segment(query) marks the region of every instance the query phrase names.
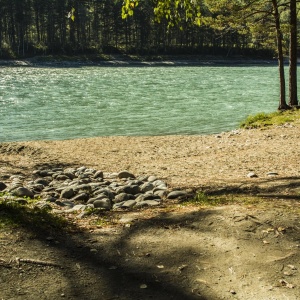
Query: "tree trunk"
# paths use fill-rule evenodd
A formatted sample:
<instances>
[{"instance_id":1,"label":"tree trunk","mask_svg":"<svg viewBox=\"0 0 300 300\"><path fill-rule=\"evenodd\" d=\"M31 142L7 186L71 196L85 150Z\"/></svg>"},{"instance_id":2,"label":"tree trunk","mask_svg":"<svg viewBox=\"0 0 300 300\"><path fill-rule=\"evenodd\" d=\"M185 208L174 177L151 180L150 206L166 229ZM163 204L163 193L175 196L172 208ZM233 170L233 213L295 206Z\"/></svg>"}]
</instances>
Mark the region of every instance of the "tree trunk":
<instances>
[{"instance_id":1,"label":"tree trunk","mask_svg":"<svg viewBox=\"0 0 300 300\"><path fill-rule=\"evenodd\" d=\"M297 91L297 21L296 0L290 0L290 37L289 58L289 105L292 106L297 106L298 104Z\"/></svg>"},{"instance_id":2,"label":"tree trunk","mask_svg":"<svg viewBox=\"0 0 300 300\"><path fill-rule=\"evenodd\" d=\"M277 0L272 0L272 3L274 11L274 15L276 27L277 46L278 56L279 75L280 77L280 100L278 110L282 110L290 108L286 103L285 79L284 68L284 60L283 53L282 40L282 36L280 24L280 18L278 8Z\"/></svg>"}]
</instances>

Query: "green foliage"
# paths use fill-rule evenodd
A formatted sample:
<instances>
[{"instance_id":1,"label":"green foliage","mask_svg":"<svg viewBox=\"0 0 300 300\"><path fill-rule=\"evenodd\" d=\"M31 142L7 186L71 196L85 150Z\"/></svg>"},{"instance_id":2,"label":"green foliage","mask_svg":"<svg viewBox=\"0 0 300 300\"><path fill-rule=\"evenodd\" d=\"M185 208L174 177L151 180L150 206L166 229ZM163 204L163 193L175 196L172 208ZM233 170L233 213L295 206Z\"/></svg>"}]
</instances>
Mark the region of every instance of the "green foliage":
<instances>
[{"instance_id":1,"label":"green foliage","mask_svg":"<svg viewBox=\"0 0 300 300\"><path fill-rule=\"evenodd\" d=\"M189 23L200 26L201 22L200 1L198 0L174 0L176 1L168 0L158 0L154 9L155 21L159 23L164 19L167 23L169 28L178 25L181 29L180 24ZM133 15L135 9L139 3L137 0L124 0L122 8L122 18L125 19Z\"/></svg>"},{"instance_id":2,"label":"green foliage","mask_svg":"<svg viewBox=\"0 0 300 300\"><path fill-rule=\"evenodd\" d=\"M193 198L189 199L184 202L185 205L189 205L206 206L210 206L223 205L228 204L229 201L228 198L221 197L215 196L209 196L207 195L203 192L197 192L195 196Z\"/></svg>"},{"instance_id":3,"label":"green foliage","mask_svg":"<svg viewBox=\"0 0 300 300\"><path fill-rule=\"evenodd\" d=\"M278 125L276 126L282 125L286 123L290 123L295 122L299 123L300 119L300 111L297 109L292 109L294 110L279 111L267 114L268 113L259 113L255 115L251 115L246 118L246 120L242 121L240 125L240 128L249 129L257 128L261 128L274 125Z\"/></svg>"},{"instance_id":4,"label":"green foliage","mask_svg":"<svg viewBox=\"0 0 300 300\"><path fill-rule=\"evenodd\" d=\"M12 228L16 226L20 226L29 229L36 232L40 232L44 230L53 230L62 229L67 226L67 221L60 216L52 214L46 209L40 209L36 207L32 207L29 205L22 205L16 201L7 201L4 197L0 197L0 228L5 228L9 227Z\"/></svg>"},{"instance_id":5,"label":"green foliage","mask_svg":"<svg viewBox=\"0 0 300 300\"><path fill-rule=\"evenodd\" d=\"M75 17L75 9L73 6L70 12L69 12L67 17L70 18L74 23Z\"/></svg>"},{"instance_id":6,"label":"green foliage","mask_svg":"<svg viewBox=\"0 0 300 300\"><path fill-rule=\"evenodd\" d=\"M137 0L126 0L123 2L122 11L122 18L125 19L128 17L133 16L134 10L137 7L139 3Z\"/></svg>"}]
</instances>

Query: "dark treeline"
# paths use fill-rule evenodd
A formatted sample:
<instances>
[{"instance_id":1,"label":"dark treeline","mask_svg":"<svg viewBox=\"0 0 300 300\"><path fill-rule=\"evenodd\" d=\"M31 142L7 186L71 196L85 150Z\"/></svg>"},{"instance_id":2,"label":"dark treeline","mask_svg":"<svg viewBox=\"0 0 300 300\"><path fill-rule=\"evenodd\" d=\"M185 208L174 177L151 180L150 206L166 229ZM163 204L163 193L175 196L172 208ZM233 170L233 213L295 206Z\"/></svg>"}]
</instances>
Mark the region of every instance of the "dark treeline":
<instances>
[{"instance_id":1,"label":"dark treeline","mask_svg":"<svg viewBox=\"0 0 300 300\"><path fill-rule=\"evenodd\" d=\"M122 0L81 0L77 1L71 0L0 0L1 9L0 20L0 58L12 58L39 55L54 55L59 54L74 55L92 53L115 53L119 52L131 54L147 55L168 54L182 54L239 55L269 57L275 54L272 50L266 49L262 45L253 43L250 33L240 34L234 30L217 30L207 25L196 26L188 22L181 28L175 26L168 30L167 22L156 23L153 13L153 1L143 1L143 5L140 5L132 17L124 20L121 16ZM67 15L74 8L74 20ZM203 5L202 14L208 13Z\"/></svg>"}]
</instances>

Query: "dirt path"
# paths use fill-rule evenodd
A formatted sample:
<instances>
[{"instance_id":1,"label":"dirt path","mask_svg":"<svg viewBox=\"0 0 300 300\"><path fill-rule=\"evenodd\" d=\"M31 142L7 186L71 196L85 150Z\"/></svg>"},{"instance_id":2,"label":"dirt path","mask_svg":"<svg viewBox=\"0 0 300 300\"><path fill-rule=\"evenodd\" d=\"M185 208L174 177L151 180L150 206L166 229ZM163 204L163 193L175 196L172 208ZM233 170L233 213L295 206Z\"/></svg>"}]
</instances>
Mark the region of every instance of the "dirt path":
<instances>
[{"instance_id":1,"label":"dirt path","mask_svg":"<svg viewBox=\"0 0 300 300\"><path fill-rule=\"evenodd\" d=\"M300 217L287 206L274 208L269 205L259 208L233 205L224 207L201 209L189 206L182 208L133 212L115 213L114 220L122 220L123 224L74 233L59 231L31 231L25 221L20 228L0 231L1 254L0 261L0 293L1 299L57 299L62 297L68 299L279 299L299 299ZM16 258L20 259L18 265Z\"/></svg>"},{"instance_id":2,"label":"dirt path","mask_svg":"<svg viewBox=\"0 0 300 300\"><path fill-rule=\"evenodd\" d=\"M0 299L128 299L284 299L295 300L300 298L300 231L299 126L267 130L240 131L218 135L199 137L173 137L105 138L68 141L11 143L0 144L0 181L15 172L26 174L39 167L49 165L84 165L112 172L127 169L137 174L153 174L165 179L172 186L207 189L211 193L223 195L230 192L235 204L215 207L204 207L166 202L164 207L134 211L116 211L77 220L69 216L75 223L73 229L57 225L57 220L51 215L36 220L36 210L18 218L18 226L4 225L0 227ZM0 224L6 224L20 213L19 208L0 205ZM259 203L244 200L253 193L265 199ZM258 177L248 178L248 172L255 172Z\"/></svg>"}]
</instances>

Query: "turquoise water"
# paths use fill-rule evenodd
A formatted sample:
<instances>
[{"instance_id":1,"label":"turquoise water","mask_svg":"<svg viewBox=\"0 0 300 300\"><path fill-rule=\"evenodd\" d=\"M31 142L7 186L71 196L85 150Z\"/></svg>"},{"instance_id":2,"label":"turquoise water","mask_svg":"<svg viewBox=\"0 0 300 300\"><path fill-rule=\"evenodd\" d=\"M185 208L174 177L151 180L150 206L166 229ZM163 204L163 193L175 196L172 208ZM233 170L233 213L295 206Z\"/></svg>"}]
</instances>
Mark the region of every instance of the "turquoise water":
<instances>
[{"instance_id":1,"label":"turquoise water","mask_svg":"<svg viewBox=\"0 0 300 300\"><path fill-rule=\"evenodd\" d=\"M0 67L0 141L48 140L67 139L82 137L121 135L137 135L208 134L231 130L238 127L240 121L251 113L276 111L278 105L279 89L278 70L276 66L193 66L171 67L96 67L66 68L22 67Z\"/></svg>"}]
</instances>

